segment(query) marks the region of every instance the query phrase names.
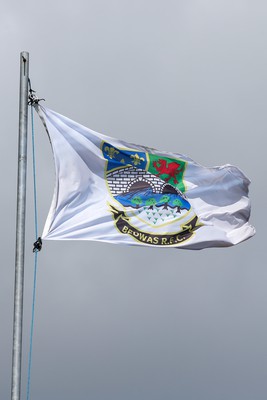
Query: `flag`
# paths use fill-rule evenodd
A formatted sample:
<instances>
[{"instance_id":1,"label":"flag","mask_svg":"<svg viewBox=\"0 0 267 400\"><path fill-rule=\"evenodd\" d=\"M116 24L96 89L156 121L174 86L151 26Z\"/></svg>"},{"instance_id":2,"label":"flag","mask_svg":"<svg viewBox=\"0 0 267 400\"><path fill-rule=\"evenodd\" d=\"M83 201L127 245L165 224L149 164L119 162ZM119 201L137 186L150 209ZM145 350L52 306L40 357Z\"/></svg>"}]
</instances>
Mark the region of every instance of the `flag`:
<instances>
[{"instance_id":1,"label":"flag","mask_svg":"<svg viewBox=\"0 0 267 400\"><path fill-rule=\"evenodd\" d=\"M249 179L236 167L229 165L210 168L203 167L182 154L163 152L143 146L129 143L95 132L51 110L37 105L37 110L48 132L54 155L56 178L53 200L45 225L42 238L48 240L92 240L119 244L196 249L231 246L243 241L254 235L255 229L249 224L250 210L250 202L248 196Z\"/></svg>"}]
</instances>

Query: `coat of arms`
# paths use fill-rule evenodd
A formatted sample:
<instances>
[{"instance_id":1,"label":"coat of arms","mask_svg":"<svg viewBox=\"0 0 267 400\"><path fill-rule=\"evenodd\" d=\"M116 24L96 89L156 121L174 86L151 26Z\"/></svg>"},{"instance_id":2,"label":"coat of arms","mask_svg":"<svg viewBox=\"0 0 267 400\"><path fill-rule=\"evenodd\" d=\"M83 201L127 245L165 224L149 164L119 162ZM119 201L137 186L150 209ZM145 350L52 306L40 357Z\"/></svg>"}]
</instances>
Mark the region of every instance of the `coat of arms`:
<instances>
[{"instance_id":1,"label":"coat of arms","mask_svg":"<svg viewBox=\"0 0 267 400\"><path fill-rule=\"evenodd\" d=\"M134 239L145 244L166 246L177 245L191 238L198 226L198 219L184 193L185 189L183 178L186 166L186 161L157 155L147 151L138 151L127 148L117 148L105 141L102 145L103 156L106 160L105 178L110 192L114 200L110 206L117 229L123 234L128 234Z\"/></svg>"}]
</instances>

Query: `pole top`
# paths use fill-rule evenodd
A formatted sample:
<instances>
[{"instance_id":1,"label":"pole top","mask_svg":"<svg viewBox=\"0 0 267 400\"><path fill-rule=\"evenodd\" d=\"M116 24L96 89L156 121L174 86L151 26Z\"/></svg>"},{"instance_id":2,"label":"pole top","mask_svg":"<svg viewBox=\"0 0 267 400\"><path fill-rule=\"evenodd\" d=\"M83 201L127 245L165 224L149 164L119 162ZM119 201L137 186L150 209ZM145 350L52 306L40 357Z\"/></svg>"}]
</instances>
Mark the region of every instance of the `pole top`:
<instances>
[{"instance_id":1,"label":"pole top","mask_svg":"<svg viewBox=\"0 0 267 400\"><path fill-rule=\"evenodd\" d=\"M25 51L23 51L20 53L20 57L23 58L28 61L29 59L29 52Z\"/></svg>"}]
</instances>

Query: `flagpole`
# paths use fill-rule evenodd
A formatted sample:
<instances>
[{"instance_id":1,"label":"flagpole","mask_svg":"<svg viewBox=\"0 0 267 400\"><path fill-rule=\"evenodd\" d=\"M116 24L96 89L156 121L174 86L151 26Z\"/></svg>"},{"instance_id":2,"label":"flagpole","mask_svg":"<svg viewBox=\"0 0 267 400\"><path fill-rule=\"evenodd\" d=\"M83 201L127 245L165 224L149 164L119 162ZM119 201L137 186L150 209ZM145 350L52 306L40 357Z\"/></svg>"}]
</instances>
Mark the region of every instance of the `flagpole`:
<instances>
[{"instance_id":1,"label":"flagpole","mask_svg":"<svg viewBox=\"0 0 267 400\"><path fill-rule=\"evenodd\" d=\"M12 365L12 379L11 400L20 400L21 376L22 342L23 303L24 269L25 228L26 194L27 149L27 136L28 114L28 90L29 68L29 52L20 52L20 91L19 114L19 131L18 154L18 166L17 189L17 208L16 231L16 247L15 270L14 306L13 329Z\"/></svg>"}]
</instances>

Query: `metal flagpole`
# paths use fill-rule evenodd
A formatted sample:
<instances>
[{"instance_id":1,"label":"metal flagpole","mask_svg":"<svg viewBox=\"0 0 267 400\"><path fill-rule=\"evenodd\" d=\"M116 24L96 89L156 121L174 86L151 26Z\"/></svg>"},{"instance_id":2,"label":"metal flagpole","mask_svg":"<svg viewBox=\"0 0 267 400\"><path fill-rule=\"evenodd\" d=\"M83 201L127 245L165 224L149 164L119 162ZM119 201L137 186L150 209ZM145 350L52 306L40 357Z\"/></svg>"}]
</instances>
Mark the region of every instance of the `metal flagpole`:
<instances>
[{"instance_id":1,"label":"metal flagpole","mask_svg":"<svg viewBox=\"0 0 267 400\"><path fill-rule=\"evenodd\" d=\"M18 155L17 200L16 241L15 276L14 301L13 337L12 360L12 385L11 400L20 400L21 374L22 344L23 299L24 273L24 258L25 236L26 187L27 153L27 135L28 113L28 90L29 68L29 52L20 52L20 92L19 115L19 132Z\"/></svg>"}]
</instances>

